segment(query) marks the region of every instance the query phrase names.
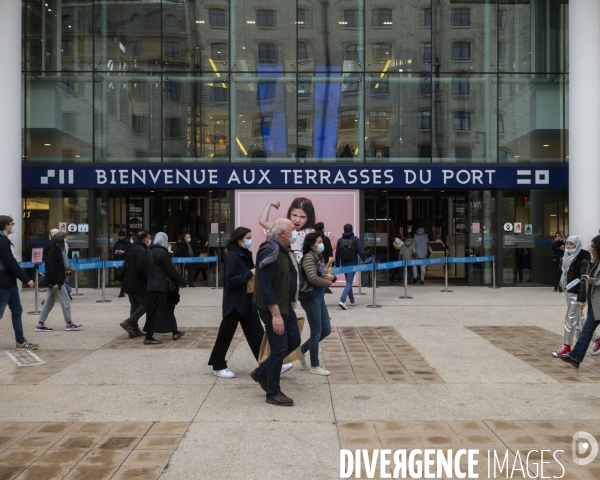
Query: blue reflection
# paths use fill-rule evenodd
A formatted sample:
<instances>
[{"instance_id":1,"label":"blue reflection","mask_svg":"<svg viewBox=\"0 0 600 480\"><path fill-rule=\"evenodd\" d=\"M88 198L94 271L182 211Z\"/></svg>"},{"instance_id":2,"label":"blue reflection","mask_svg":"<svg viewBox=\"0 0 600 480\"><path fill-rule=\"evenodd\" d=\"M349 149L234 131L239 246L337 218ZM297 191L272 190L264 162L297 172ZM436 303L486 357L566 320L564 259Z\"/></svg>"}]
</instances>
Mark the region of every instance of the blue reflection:
<instances>
[{"instance_id":1,"label":"blue reflection","mask_svg":"<svg viewBox=\"0 0 600 480\"><path fill-rule=\"evenodd\" d=\"M316 82L314 90L315 103L314 108L314 145L313 150L315 158L335 158L337 147L338 115L341 93L341 83ZM316 77L324 77L328 78L341 76L342 70L342 66L316 66Z\"/></svg>"}]
</instances>

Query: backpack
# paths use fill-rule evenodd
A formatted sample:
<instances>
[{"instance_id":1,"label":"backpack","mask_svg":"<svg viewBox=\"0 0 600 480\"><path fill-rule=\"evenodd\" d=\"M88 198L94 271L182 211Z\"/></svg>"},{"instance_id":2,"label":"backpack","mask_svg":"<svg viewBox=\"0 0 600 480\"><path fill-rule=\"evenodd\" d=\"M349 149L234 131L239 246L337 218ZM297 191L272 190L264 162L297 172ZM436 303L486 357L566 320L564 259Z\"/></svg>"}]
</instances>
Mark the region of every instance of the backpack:
<instances>
[{"instance_id":1,"label":"backpack","mask_svg":"<svg viewBox=\"0 0 600 480\"><path fill-rule=\"evenodd\" d=\"M352 260L356 259L357 253L356 245L353 240L354 236L349 238L344 238L340 239L339 244L339 255L340 259L345 260Z\"/></svg>"}]
</instances>

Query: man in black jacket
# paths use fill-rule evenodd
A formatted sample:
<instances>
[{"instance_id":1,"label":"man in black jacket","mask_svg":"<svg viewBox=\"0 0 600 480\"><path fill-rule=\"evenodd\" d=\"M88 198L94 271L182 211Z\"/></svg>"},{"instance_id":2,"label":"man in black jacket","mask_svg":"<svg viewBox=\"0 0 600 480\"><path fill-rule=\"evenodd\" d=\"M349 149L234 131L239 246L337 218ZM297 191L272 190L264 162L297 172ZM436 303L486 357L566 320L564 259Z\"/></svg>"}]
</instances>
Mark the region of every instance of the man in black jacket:
<instances>
[{"instance_id":1,"label":"man in black jacket","mask_svg":"<svg viewBox=\"0 0 600 480\"><path fill-rule=\"evenodd\" d=\"M23 309L20 301L19 292L16 280L18 279L33 289L34 283L19 266L12 252L13 245L8 238L15 226L13 219L9 216L2 215L0 218L0 318L2 318L7 304L11 311L17 349L26 349L35 350L39 345L27 341L23 335L22 316Z\"/></svg>"},{"instance_id":2,"label":"man in black jacket","mask_svg":"<svg viewBox=\"0 0 600 480\"><path fill-rule=\"evenodd\" d=\"M114 260L125 260L127 256L128 251L132 244L128 238L126 238L126 232L122 230L118 232L118 241L114 244L113 248L113 252ZM125 296L123 289L123 283L121 283L121 289L119 295L119 299Z\"/></svg>"},{"instance_id":3,"label":"man in black jacket","mask_svg":"<svg viewBox=\"0 0 600 480\"><path fill-rule=\"evenodd\" d=\"M181 241L178 242L176 250L175 257L183 257L188 258L194 256L194 249L192 245L191 239L191 235L189 233L185 233ZM185 279L187 273L188 287L195 287L194 269L192 264L180 264L180 270L181 274Z\"/></svg>"},{"instance_id":4,"label":"man in black jacket","mask_svg":"<svg viewBox=\"0 0 600 480\"><path fill-rule=\"evenodd\" d=\"M148 248L151 237L149 232L145 231L140 231L137 235L137 240L128 251L124 266L123 290L128 296L130 303L130 316L119 325L128 333L130 338L139 337L144 335L140 330L138 321L146 312L146 293L147 281L146 264L148 252Z\"/></svg>"}]
</instances>

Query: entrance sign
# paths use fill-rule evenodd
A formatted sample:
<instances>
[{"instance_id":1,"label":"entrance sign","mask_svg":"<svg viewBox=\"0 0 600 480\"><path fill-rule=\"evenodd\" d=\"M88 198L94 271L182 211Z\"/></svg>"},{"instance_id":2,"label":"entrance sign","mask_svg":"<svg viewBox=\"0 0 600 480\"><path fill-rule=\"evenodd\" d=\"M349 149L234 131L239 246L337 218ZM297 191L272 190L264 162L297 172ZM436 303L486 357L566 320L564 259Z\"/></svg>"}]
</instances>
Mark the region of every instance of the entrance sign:
<instances>
[{"instance_id":1,"label":"entrance sign","mask_svg":"<svg viewBox=\"0 0 600 480\"><path fill-rule=\"evenodd\" d=\"M74 165L69 167L73 188L116 189L168 188L173 189L208 188L255 189L292 188L317 189L404 188L408 189L435 188L471 189L521 188L525 181L532 188L568 188L568 166L532 167L525 169L521 166L492 164L480 166L450 166L445 164L422 166L390 165L360 165L327 166L308 164L279 165L262 163L258 165L237 164L192 166L188 165L170 165L166 166L144 165L103 166L93 165ZM57 176L48 176L49 166L24 164L22 168L23 188L59 188Z\"/></svg>"},{"instance_id":2,"label":"entrance sign","mask_svg":"<svg viewBox=\"0 0 600 480\"><path fill-rule=\"evenodd\" d=\"M42 263L43 261L43 248L33 248L32 251L32 263Z\"/></svg>"},{"instance_id":3,"label":"entrance sign","mask_svg":"<svg viewBox=\"0 0 600 480\"><path fill-rule=\"evenodd\" d=\"M533 236L528 236L517 234L512 235L504 235L504 248L535 248L535 241Z\"/></svg>"},{"instance_id":4,"label":"entrance sign","mask_svg":"<svg viewBox=\"0 0 600 480\"><path fill-rule=\"evenodd\" d=\"M78 226L76 224L72 223L70 224L69 224L67 228L69 233L76 233L78 229Z\"/></svg>"},{"instance_id":5,"label":"entrance sign","mask_svg":"<svg viewBox=\"0 0 600 480\"><path fill-rule=\"evenodd\" d=\"M513 224L509 222L506 222L504 225L504 231L508 232L512 232L513 230Z\"/></svg>"}]
</instances>

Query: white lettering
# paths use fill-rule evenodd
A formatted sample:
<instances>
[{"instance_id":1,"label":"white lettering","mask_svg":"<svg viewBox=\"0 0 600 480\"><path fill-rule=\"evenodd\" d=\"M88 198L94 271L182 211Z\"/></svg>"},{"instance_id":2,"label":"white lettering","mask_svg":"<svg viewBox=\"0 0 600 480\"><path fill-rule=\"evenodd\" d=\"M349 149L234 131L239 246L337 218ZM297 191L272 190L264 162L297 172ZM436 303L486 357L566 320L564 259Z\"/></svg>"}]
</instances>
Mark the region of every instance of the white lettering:
<instances>
[{"instance_id":1,"label":"white lettering","mask_svg":"<svg viewBox=\"0 0 600 480\"><path fill-rule=\"evenodd\" d=\"M387 468L391 463L391 461L387 459L387 455L391 455L391 450L387 449L384 449L380 450L380 478L391 478L391 473L387 472Z\"/></svg>"},{"instance_id":2,"label":"white lettering","mask_svg":"<svg viewBox=\"0 0 600 480\"><path fill-rule=\"evenodd\" d=\"M254 170L250 170L248 171L252 174L251 179L252 180L248 180L247 177L248 170L244 170L243 174L244 182L247 184L253 184L255 180L255 172Z\"/></svg>"},{"instance_id":3,"label":"white lettering","mask_svg":"<svg viewBox=\"0 0 600 480\"><path fill-rule=\"evenodd\" d=\"M494 478L496 478L496 465L498 465L500 473L502 473L504 467L506 464L506 474L508 478L508 468L509 464L508 455L508 450L506 451L505 456L503 460L502 465L500 465L499 460L497 456L497 453L494 449Z\"/></svg>"},{"instance_id":4,"label":"white lettering","mask_svg":"<svg viewBox=\"0 0 600 480\"><path fill-rule=\"evenodd\" d=\"M562 450L558 450L553 452L553 457L555 460L561 467L563 471L563 472L560 477L554 476L554 478L561 478L564 476L565 472L564 466L563 465L556 456L557 453L560 452L565 452ZM543 475L543 464L542 466L542 470L541 474Z\"/></svg>"},{"instance_id":5,"label":"white lettering","mask_svg":"<svg viewBox=\"0 0 600 480\"><path fill-rule=\"evenodd\" d=\"M241 183L235 170L233 170L229 179L227 183L229 184L233 181L237 182L238 184L242 184Z\"/></svg>"},{"instance_id":6,"label":"white lettering","mask_svg":"<svg viewBox=\"0 0 600 480\"><path fill-rule=\"evenodd\" d=\"M360 177L364 180L360 183L363 184L369 184L370 180L367 170L362 170L360 173Z\"/></svg>"},{"instance_id":7,"label":"white lettering","mask_svg":"<svg viewBox=\"0 0 600 480\"><path fill-rule=\"evenodd\" d=\"M515 460L514 460L511 473L510 478L514 478L513 477L515 470L522 472L522 474L523 478L527 478L526 476L524 467L522 463L519 450L517 450L515 456ZM517 459L519 463L519 466L517 466Z\"/></svg>"},{"instance_id":8,"label":"white lettering","mask_svg":"<svg viewBox=\"0 0 600 480\"><path fill-rule=\"evenodd\" d=\"M190 184L190 170L188 169L185 170L185 176L178 168L176 171L176 183L179 184L179 180L180 178L185 181L189 186Z\"/></svg>"},{"instance_id":9,"label":"white lettering","mask_svg":"<svg viewBox=\"0 0 600 480\"><path fill-rule=\"evenodd\" d=\"M128 170L124 170L120 169L119 172L119 176L120 184L125 184L126 186L129 182L129 179Z\"/></svg>"},{"instance_id":10,"label":"white lettering","mask_svg":"<svg viewBox=\"0 0 600 480\"><path fill-rule=\"evenodd\" d=\"M479 474L474 472L474 468L479 464L477 460L474 457L474 455L479 454L479 450L473 450L469 449L468 452L468 478L479 478Z\"/></svg>"},{"instance_id":11,"label":"white lettering","mask_svg":"<svg viewBox=\"0 0 600 480\"><path fill-rule=\"evenodd\" d=\"M442 450L437 450L437 477L442 479L442 468L444 472L444 476L451 478L453 470L452 467L452 450L447 450L447 458Z\"/></svg>"},{"instance_id":12,"label":"white lettering","mask_svg":"<svg viewBox=\"0 0 600 480\"><path fill-rule=\"evenodd\" d=\"M135 184L136 176L140 181L141 183L146 184L146 170L142 170L141 173L141 175L139 174L134 170L132 170L132 184Z\"/></svg>"},{"instance_id":13,"label":"white lettering","mask_svg":"<svg viewBox=\"0 0 600 480\"><path fill-rule=\"evenodd\" d=\"M102 170L96 170L97 178L97 184L101 185L106 183L107 181L106 172Z\"/></svg>"},{"instance_id":14,"label":"white lettering","mask_svg":"<svg viewBox=\"0 0 600 480\"><path fill-rule=\"evenodd\" d=\"M454 466L455 474L457 478L465 478L467 473L463 473L460 468L461 467L460 462L460 457L464 455L468 452L464 449L462 449L457 451L454 460Z\"/></svg>"},{"instance_id":15,"label":"white lettering","mask_svg":"<svg viewBox=\"0 0 600 480\"><path fill-rule=\"evenodd\" d=\"M472 170L472 175L473 183L474 185L477 181L478 182L481 184L483 184L482 178L483 174L483 171L479 170Z\"/></svg>"},{"instance_id":16,"label":"white lettering","mask_svg":"<svg viewBox=\"0 0 600 480\"><path fill-rule=\"evenodd\" d=\"M340 169L338 171L334 180L333 182L335 185L338 181L344 184L346 184L346 181Z\"/></svg>"},{"instance_id":17,"label":"white lettering","mask_svg":"<svg viewBox=\"0 0 600 480\"><path fill-rule=\"evenodd\" d=\"M352 475L353 469L353 456L352 452L348 450L342 449L340 452L340 478L348 478Z\"/></svg>"},{"instance_id":18,"label":"white lettering","mask_svg":"<svg viewBox=\"0 0 600 480\"><path fill-rule=\"evenodd\" d=\"M349 182L349 184L356 184L358 181L358 179L356 175L357 170L355 169L351 169L350 171L349 169L348 175L351 179Z\"/></svg>"},{"instance_id":19,"label":"white lettering","mask_svg":"<svg viewBox=\"0 0 600 480\"><path fill-rule=\"evenodd\" d=\"M157 180L159 177L161 173L161 169L160 171L159 169L155 177L150 169L150 171L149 172L154 184L156 184Z\"/></svg>"},{"instance_id":20,"label":"white lettering","mask_svg":"<svg viewBox=\"0 0 600 480\"><path fill-rule=\"evenodd\" d=\"M453 178L454 176L454 174L452 170L442 170L443 174L444 185L445 184L447 184L447 180L449 180Z\"/></svg>"},{"instance_id":21,"label":"white lettering","mask_svg":"<svg viewBox=\"0 0 600 480\"><path fill-rule=\"evenodd\" d=\"M405 449L401 450L395 450L393 459L395 467L393 474L393 478L406 478L406 450Z\"/></svg>"},{"instance_id":22,"label":"white lettering","mask_svg":"<svg viewBox=\"0 0 600 480\"><path fill-rule=\"evenodd\" d=\"M456 180L461 184L465 184L469 182L470 180L470 173L466 170L461 170L457 172L456 176ZM460 177L463 173L467 175L467 176L466 180L462 181Z\"/></svg>"},{"instance_id":23,"label":"white lettering","mask_svg":"<svg viewBox=\"0 0 600 480\"><path fill-rule=\"evenodd\" d=\"M411 478L421 478L422 470L422 464L421 460L415 460L415 457L422 454L422 451L419 449L415 449L410 452L408 463L409 474ZM418 468L415 470L415 466Z\"/></svg>"},{"instance_id":24,"label":"white lettering","mask_svg":"<svg viewBox=\"0 0 600 480\"><path fill-rule=\"evenodd\" d=\"M291 173L292 170L282 170L282 173L284 173L284 182L287 186L288 182L288 173Z\"/></svg>"},{"instance_id":25,"label":"white lettering","mask_svg":"<svg viewBox=\"0 0 600 480\"><path fill-rule=\"evenodd\" d=\"M373 169L375 170L372 170L373 176L373 184L381 184L381 170L377 169Z\"/></svg>"},{"instance_id":26,"label":"white lettering","mask_svg":"<svg viewBox=\"0 0 600 480\"><path fill-rule=\"evenodd\" d=\"M111 174L111 179L110 184L115 184L117 183L115 178L116 170L110 170Z\"/></svg>"},{"instance_id":27,"label":"white lettering","mask_svg":"<svg viewBox=\"0 0 600 480\"><path fill-rule=\"evenodd\" d=\"M384 176L385 176L387 180L386 180L385 184L392 184L394 180L393 176L392 175L393 170L385 170L384 172Z\"/></svg>"},{"instance_id":28,"label":"white lettering","mask_svg":"<svg viewBox=\"0 0 600 480\"><path fill-rule=\"evenodd\" d=\"M200 182L197 177L198 170L194 170L194 183L199 184L203 184L205 181L206 180L205 175L205 170L200 170L200 171L202 175L201 177L202 179Z\"/></svg>"},{"instance_id":29,"label":"white lettering","mask_svg":"<svg viewBox=\"0 0 600 480\"><path fill-rule=\"evenodd\" d=\"M437 476L431 471L431 467L435 464L435 461L430 457L435 454L435 450L431 449L426 449L424 452L423 471L424 469L424 478L434 478Z\"/></svg>"},{"instance_id":30,"label":"white lettering","mask_svg":"<svg viewBox=\"0 0 600 480\"><path fill-rule=\"evenodd\" d=\"M301 185L302 183L302 170L293 170L294 176L294 183L297 185Z\"/></svg>"},{"instance_id":31,"label":"white lettering","mask_svg":"<svg viewBox=\"0 0 600 480\"><path fill-rule=\"evenodd\" d=\"M380 449L374 449L373 454L371 459L369 459L369 451L365 449L363 451L363 457L366 473L368 478L372 478L374 477L377 461L377 457Z\"/></svg>"},{"instance_id":32,"label":"white lettering","mask_svg":"<svg viewBox=\"0 0 600 480\"><path fill-rule=\"evenodd\" d=\"M529 459L530 455L534 452L538 453L538 450L530 450L527 454L526 461L527 471L527 475L531 478L537 478L539 473L539 466L537 462L532 462L530 463ZM530 472L532 469L531 465L534 464L536 469L534 474L532 475ZM542 450L541 455L541 459L543 465L543 459L543 454L544 450ZM544 462L547 463L551 463L549 462ZM544 477L547 478L551 478L549 477ZM544 478L543 475L542 478ZM550 450L545 450L548 451ZM543 472L543 467L542 470Z\"/></svg>"},{"instance_id":33,"label":"white lettering","mask_svg":"<svg viewBox=\"0 0 600 480\"><path fill-rule=\"evenodd\" d=\"M492 177L496 170L485 170L485 173L488 173L489 177L489 185L491 186L493 181Z\"/></svg>"},{"instance_id":34,"label":"white lettering","mask_svg":"<svg viewBox=\"0 0 600 480\"><path fill-rule=\"evenodd\" d=\"M330 172L326 170L321 170L319 171L320 175L320 185L324 185L325 181L329 184L331 184L330 179Z\"/></svg>"},{"instance_id":35,"label":"white lettering","mask_svg":"<svg viewBox=\"0 0 600 480\"><path fill-rule=\"evenodd\" d=\"M405 183L409 185L414 183L415 182L417 177L415 172L412 170L405 170Z\"/></svg>"},{"instance_id":36,"label":"white lettering","mask_svg":"<svg viewBox=\"0 0 600 480\"><path fill-rule=\"evenodd\" d=\"M263 181L263 180L270 184L271 184L270 180L268 179L268 175L270 171L271 170L267 170L263 172L263 170L259 170L260 174L261 174L261 178L259 182L260 185Z\"/></svg>"},{"instance_id":37,"label":"white lettering","mask_svg":"<svg viewBox=\"0 0 600 480\"><path fill-rule=\"evenodd\" d=\"M316 185L317 183L316 176L317 178L317 171L315 170L306 170L306 183L310 185L311 181Z\"/></svg>"},{"instance_id":38,"label":"white lettering","mask_svg":"<svg viewBox=\"0 0 600 480\"><path fill-rule=\"evenodd\" d=\"M431 170L427 170L428 178L426 181L423 177L423 172L421 169L419 173L420 182L423 184L428 184L431 182L431 178L432 174L431 175Z\"/></svg>"},{"instance_id":39,"label":"white lettering","mask_svg":"<svg viewBox=\"0 0 600 480\"><path fill-rule=\"evenodd\" d=\"M173 170L171 169L165 169L164 171L163 169L165 180L165 184L173 184Z\"/></svg>"},{"instance_id":40,"label":"white lettering","mask_svg":"<svg viewBox=\"0 0 600 480\"><path fill-rule=\"evenodd\" d=\"M212 184L217 184L218 182L218 178L217 176L218 170L208 170L209 176L209 183Z\"/></svg>"}]
</instances>

